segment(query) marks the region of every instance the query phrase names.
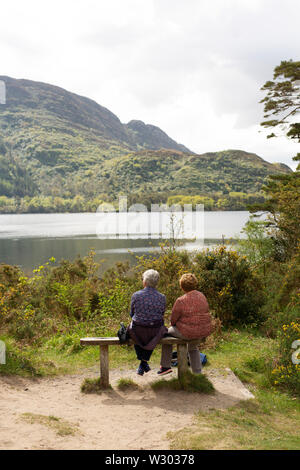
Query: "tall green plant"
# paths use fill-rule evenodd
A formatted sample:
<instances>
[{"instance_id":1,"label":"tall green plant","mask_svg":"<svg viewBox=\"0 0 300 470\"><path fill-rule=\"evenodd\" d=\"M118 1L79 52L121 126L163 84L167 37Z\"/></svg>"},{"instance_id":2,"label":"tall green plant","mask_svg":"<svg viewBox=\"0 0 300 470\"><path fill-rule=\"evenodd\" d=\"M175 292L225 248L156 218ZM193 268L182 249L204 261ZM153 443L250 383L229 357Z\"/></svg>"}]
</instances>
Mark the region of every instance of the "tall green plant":
<instances>
[{"instance_id":1,"label":"tall green plant","mask_svg":"<svg viewBox=\"0 0 300 470\"><path fill-rule=\"evenodd\" d=\"M268 223L265 221L260 221L256 220L251 216L250 219L246 224L242 231L246 235L246 239L240 239L238 243L238 250L241 254L246 256L249 262L253 267L253 268L263 272L266 276L266 270L272 261L275 250L274 240L267 234Z\"/></svg>"}]
</instances>

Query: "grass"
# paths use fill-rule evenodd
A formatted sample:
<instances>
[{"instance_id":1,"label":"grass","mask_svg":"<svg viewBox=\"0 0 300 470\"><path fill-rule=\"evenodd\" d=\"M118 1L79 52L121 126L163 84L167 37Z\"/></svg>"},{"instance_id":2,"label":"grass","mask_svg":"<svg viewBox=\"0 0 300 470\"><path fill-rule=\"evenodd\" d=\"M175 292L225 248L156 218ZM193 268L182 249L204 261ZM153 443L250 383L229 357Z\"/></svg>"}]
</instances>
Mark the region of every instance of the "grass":
<instances>
[{"instance_id":1,"label":"grass","mask_svg":"<svg viewBox=\"0 0 300 470\"><path fill-rule=\"evenodd\" d=\"M297 397L274 388L269 381L270 371L269 365L272 361L276 341L261 336L253 331L234 331L226 335L226 340L220 342L214 351L205 351L209 356L211 367L216 368L230 367L248 387L255 397L254 399L241 402L237 405L228 409L205 412L200 412L196 417L194 425L168 434L171 449L178 449L205 450L209 449L256 450L300 450L300 403Z\"/></svg>"},{"instance_id":2,"label":"grass","mask_svg":"<svg viewBox=\"0 0 300 470\"><path fill-rule=\"evenodd\" d=\"M0 365L0 374L10 375L31 376L37 376L42 375L36 366L37 351L32 348L23 347L22 350L13 339L1 336L0 339L5 342L6 348L6 363Z\"/></svg>"},{"instance_id":3,"label":"grass","mask_svg":"<svg viewBox=\"0 0 300 470\"><path fill-rule=\"evenodd\" d=\"M81 392L87 394L97 394L101 393L106 390L111 389L111 386L108 387L110 388L104 387L102 385L100 377L95 379L85 378L81 386Z\"/></svg>"},{"instance_id":4,"label":"grass","mask_svg":"<svg viewBox=\"0 0 300 470\"><path fill-rule=\"evenodd\" d=\"M32 424L38 424L49 427L50 429L54 430L57 435L61 437L72 436L78 433L78 424L73 424L67 421L62 419L55 416L50 415L48 416L39 414L31 413L24 413L21 415L21 419L26 422Z\"/></svg>"},{"instance_id":5,"label":"grass","mask_svg":"<svg viewBox=\"0 0 300 470\"><path fill-rule=\"evenodd\" d=\"M44 342L38 346L31 346L19 345L11 338L1 335L0 339L5 342L7 351L5 365L0 364L0 374L13 375L18 375L27 377L38 376L53 376L79 373L84 369L93 367L99 364L99 347L90 347L76 348L76 341L79 343L79 339L77 340L66 349L62 349L55 344L52 344L54 340ZM136 368L139 362L136 358L135 352L132 346L123 345L109 348L109 356L110 368L119 368L124 370L129 369ZM152 355L151 361L158 365L160 357L160 348L157 348Z\"/></svg>"},{"instance_id":6,"label":"grass","mask_svg":"<svg viewBox=\"0 0 300 470\"><path fill-rule=\"evenodd\" d=\"M156 391L163 390L173 390L177 391L182 390L193 393L195 392L209 394L214 392L214 388L212 383L208 379L205 375L199 374L197 375L193 374L188 370L181 381L181 383L177 378L173 378L169 380L159 380L151 384L152 389Z\"/></svg>"},{"instance_id":7,"label":"grass","mask_svg":"<svg viewBox=\"0 0 300 470\"><path fill-rule=\"evenodd\" d=\"M133 390L137 390L139 389L139 385L135 383L132 379L128 378L120 378L117 383L117 386L119 390L124 391Z\"/></svg>"},{"instance_id":8,"label":"grass","mask_svg":"<svg viewBox=\"0 0 300 470\"><path fill-rule=\"evenodd\" d=\"M290 398L279 394L274 398L274 392L258 392L255 400L244 401L231 408L198 414L193 428L187 428L168 434L172 449L184 449L197 450L211 449L216 450L220 449L229 450L299 450L300 444L299 428L300 424L300 406Z\"/></svg>"},{"instance_id":9,"label":"grass","mask_svg":"<svg viewBox=\"0 0 300 470\"><path fill-rule=\"evenodd\" d=\"M202 351L208 353L210 363L205 368L219 368L224 369L229 366L242 382L251 385L256 385L264 387L270 387L270 381L271 365L274 358L274 352L277 345L274 339L264 337L254 330L248 330L241 331L235 330L226 334L224 338L220 341L214 350Z\"/></svg>"}]
</instances>

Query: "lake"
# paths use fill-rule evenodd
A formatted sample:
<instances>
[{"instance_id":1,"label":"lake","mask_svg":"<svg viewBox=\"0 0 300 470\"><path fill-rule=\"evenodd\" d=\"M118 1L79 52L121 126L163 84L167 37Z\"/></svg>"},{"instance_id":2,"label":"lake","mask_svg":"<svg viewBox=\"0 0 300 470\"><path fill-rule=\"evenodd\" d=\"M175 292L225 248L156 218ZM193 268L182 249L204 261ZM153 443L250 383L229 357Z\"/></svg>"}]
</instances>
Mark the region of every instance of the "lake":
<instances>
[{"instance_id":1,"label":"lake","mask_svg":"<svg viewBox=\"0 0 300 470\"><path fill-rule=\"evenodd\" d=\"M97 228L99 221L99 214L93 213L82 213L68 214L22 214L0 215L0 262L21 266L28 274L35 267L46 262L50 257L54 257L58 260L63 259L73 259L78 255L85 256L91 249L95 249L97 261L103 260L101 272L110 267L117 261L124 261L135 262L135 255L143 255L155 250L161 241L160 239L137 238L132 237L128 239L124 238L111 239L99 238ZM190 249L219 244L222 242L222 236L226 239L237 238L249 217L249 213L245 211L227 211L225 212L205 212L203 216L204 230L204 245L198 242L185 244L186 249ZM117 218L121 215L117 214Z\"/></svg>"}]
</instances>

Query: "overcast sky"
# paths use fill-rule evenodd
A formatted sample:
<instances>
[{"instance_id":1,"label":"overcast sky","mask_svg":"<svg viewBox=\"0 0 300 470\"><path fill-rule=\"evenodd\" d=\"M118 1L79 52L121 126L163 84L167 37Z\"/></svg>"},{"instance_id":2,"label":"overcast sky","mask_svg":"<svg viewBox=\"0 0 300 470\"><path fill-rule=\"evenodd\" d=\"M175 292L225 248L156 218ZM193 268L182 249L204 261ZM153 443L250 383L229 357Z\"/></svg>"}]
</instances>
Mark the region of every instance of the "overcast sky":
<instances>
[{"instance_id":1,"label":"overcast sky","mask_svg":"<svg viewBox=\"0 0 300 470\"><path fill-rule=\"evenodd\" d=\"M271 162L281 161L295 168L292 158L299 150L298 145L283 138L266 140L267 132L258 125L263 119L263 108L259 101L264 95L259 90L266 80L272 79L274 67L284 60L299 60L300 42L300 0L50 0L8 0L0 3L0 74L50 83L93 99L113 112L125 123L135 118L158 126L174 139L198 153L228 149L240 149L256 153Z\"/></svg>"}]
</instances>

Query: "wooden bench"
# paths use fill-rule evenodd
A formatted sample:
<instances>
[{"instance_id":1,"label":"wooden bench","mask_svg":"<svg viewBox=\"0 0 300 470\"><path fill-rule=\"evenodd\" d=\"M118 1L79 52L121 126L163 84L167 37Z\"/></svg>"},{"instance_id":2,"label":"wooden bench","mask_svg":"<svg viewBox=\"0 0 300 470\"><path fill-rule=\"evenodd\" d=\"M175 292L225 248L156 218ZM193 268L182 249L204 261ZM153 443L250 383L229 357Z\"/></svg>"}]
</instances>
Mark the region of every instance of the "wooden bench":
<instances>
[{"instance_id":1,"label":"wooden bench","mask_svg":"<svg viewBox=\"0 0 300 470\"><path fill-rule=\"evenodd\" d=\"M109 353L108 355L109 346L116 345L122 345L119 341L118 337L98 337L92 338L84 338L80 339L80 344L90 346L99 346L100 350L100 378L102 387L106 388L109 387ZM177 344L178 360L178 378L180 382L182 380L185 373L188 368L187 357L187 342L174 337L169 337L162 338L162 339L158 344ZM130 345L134 344L131 339L124 344L126 345Z\"/></svg>"}]
</instances>

